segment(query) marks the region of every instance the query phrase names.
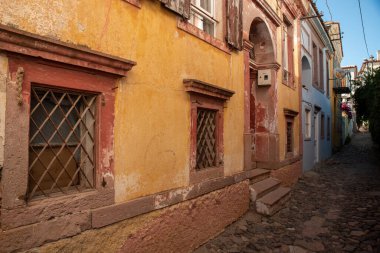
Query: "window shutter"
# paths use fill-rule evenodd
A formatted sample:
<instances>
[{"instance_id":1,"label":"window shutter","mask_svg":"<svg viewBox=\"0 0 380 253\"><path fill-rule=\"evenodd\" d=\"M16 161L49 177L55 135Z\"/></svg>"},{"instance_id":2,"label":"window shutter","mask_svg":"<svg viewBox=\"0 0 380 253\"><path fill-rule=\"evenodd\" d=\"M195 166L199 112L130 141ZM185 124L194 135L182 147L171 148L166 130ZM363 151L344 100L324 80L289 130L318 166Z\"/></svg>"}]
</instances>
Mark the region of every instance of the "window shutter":
<instances>
[{"instance_id":1,"label":"window shutter","mask_svg":"<svg viewBox=\"0 0 380 253\"><path fill-rule=\"evenodd\" d=\"M226 1L227 5L227 40L228 44L237 49L240 50L242 49L242 8L243 10L242 0L228 0Z\"/></svg>"},{"instance_id":2,"label":"window shutter","mask_svg":"<svg viewBox=\"0 0 380 253\"><path fill-rule=\"evenodd\" d=\"M169 9L175 12L180 15L186 19L189 19L190 17L190 1L192 0L158 0L161 2Z\"/></svg>"}]
</instances>

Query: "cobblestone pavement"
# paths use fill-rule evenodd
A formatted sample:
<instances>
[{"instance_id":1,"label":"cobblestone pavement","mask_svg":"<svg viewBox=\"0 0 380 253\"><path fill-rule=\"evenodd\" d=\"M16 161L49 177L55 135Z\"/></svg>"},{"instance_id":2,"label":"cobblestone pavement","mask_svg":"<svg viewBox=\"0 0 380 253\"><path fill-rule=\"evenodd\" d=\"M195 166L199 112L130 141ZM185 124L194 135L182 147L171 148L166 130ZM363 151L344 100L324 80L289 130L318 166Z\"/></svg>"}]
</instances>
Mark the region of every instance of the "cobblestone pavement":
<instances>
[{"instance_id":1,"label":"cobblestone pavement","mask_svg":"<svg viewBox=\"0 0 380 253\"><path fill-rule=\"evenodd\" d=\"M373 147L368 133L359 133L353 137L352 142L324 163L313 170L304 174L297 184L292 188L292 196L286 207L270 218L260 217L251 209L239 220L227 228L224 232L195 251L196 253L211 252L316 252L380 252L380 150Z\"/></svg>"}]
</instances>

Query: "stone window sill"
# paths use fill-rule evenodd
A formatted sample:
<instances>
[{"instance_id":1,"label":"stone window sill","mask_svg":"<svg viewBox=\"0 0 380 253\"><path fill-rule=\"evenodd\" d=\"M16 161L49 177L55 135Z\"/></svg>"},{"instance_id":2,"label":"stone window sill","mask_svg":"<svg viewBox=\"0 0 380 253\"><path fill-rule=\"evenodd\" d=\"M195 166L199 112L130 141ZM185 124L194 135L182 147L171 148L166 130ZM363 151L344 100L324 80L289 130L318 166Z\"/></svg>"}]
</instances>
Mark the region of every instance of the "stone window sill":
<instances>
[{"instance_id":1,"label":"stone window sill","mask_svg":"<svg viewBox=\"0 0 380 253\"><path fill-rule=\"evenodd\" d=\"M182 30L198 38L224 52L228 54L231 54L231 50L229 48L226 43L214 37L193 25L188 22L187 22L180 19L178 21L177 27Z\"/></svg>"}]
</instances>

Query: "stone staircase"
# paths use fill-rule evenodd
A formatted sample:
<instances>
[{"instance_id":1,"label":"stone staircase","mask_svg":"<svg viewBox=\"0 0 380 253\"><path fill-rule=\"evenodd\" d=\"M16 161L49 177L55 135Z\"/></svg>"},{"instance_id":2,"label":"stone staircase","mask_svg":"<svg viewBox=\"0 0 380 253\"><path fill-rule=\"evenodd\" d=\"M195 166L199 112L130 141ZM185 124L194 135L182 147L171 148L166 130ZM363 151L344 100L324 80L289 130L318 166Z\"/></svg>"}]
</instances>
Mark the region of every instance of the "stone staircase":
<instances>
[{"instance_id":1,"label":"stone staircase","mask_svg":"<svg viewBox=\"0 0 380 253\"><path fill-rule=\"evenodd\" d=\"M272 215L284 207L286 203L290 197L290 188L281 186L281 182L274 178L270 177L270 171L263 169L254 169L255 174L250 183L250 190L251 200L253 205L258 213L268 216Z\"/></svg>"}]
</instances>

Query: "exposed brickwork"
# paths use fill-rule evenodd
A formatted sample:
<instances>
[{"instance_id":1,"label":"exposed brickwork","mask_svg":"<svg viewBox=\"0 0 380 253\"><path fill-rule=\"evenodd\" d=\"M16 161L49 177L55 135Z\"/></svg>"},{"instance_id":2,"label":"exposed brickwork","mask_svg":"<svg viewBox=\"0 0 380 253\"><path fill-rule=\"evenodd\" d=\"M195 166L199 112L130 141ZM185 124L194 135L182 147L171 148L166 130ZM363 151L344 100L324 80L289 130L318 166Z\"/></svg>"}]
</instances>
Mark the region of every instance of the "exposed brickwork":
<instances>
[{"instance_id":1,"label":"exposed brickwork","mask_svg":"<svg viewBox=\"0 0 380 253\"><path fill-rule=\"evenodd\" d=\"M284 185L289 186L295 184L300 176L302 175L302 166L301 161L299 161L283 167L276 170L272 170L271 172L271 176L280 180L283 184Z\"/></svg>"}]
</instances>

